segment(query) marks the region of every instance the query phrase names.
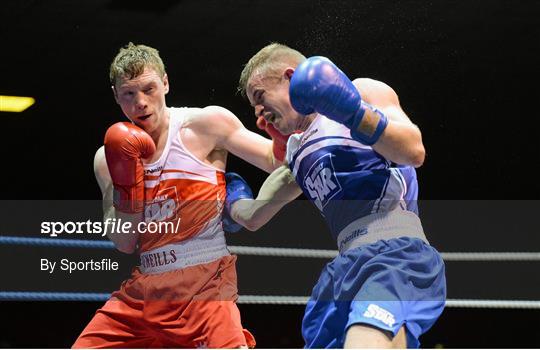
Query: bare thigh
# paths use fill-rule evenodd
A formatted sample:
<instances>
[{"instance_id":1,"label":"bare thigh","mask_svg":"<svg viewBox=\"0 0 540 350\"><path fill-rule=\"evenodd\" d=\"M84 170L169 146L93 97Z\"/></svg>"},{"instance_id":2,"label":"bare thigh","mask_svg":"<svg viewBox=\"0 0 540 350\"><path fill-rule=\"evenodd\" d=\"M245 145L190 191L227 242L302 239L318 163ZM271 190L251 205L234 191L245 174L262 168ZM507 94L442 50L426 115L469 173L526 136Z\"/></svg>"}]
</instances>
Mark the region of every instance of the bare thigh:
<instances>
[{"instance_id":1,"label":"bare thigh","mask_svg":"<svg viewBox=\"0 0 540 350\"><path fill-rule=\"evenodd\" d=\"M347 331L345 341L344 348L407 348L405 326L402 326L395 337L392 337L392 333L381 330L371 326L361 324L357 324L350 327Z\"/></svg>"}]
</instances>

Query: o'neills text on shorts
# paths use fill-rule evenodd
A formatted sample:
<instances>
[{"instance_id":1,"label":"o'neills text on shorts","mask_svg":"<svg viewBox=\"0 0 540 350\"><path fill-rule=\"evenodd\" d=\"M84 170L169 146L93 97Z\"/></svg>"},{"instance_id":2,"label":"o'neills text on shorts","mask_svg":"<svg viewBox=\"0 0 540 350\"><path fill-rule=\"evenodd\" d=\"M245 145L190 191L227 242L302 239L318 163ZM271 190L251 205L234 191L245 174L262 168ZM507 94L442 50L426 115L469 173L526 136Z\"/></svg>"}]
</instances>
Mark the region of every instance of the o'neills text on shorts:
<instances>
[{"instance_id":1,"label":"o'neills text on shorts","mask_svg":"<svg viewBox=\"0 0 540 350\"><path fill-rule=\"evenodd\" d=\"M143 269L147 269L151 267L159 267L171 264L176 262L177 258L175 250L171 249L172 250L166 250L155 252L148 254L141 254L141 266Z\"/></svg>"},{"instance_id":2,"label":"o'neills text on shorts","mask_svg":"<svg viewBox=\"0 0 540 350\"><path fill-rule=\"evenodd\" d=\"M52 274L54 272L59 270L67 272L71 274L78 271L117 271L119 268L119 263L111 259L105 258L98 260L91 259L86 261L72 261L66 258L59 260L61 261L50 260L43 257L40 261L40 267L41 271L46 271Z\"/></svg>"},{"instance_id":3,"label":"o'neills text on shorts","mask_svg":"<svg viewBox=\"0 0 540 350\"><path fill-rule=\"evenodd\" d=\"M151 274L156 273L160 273L183 268L190 266L207 263L214 261L222 257L231 254L227 248L223 232L218 231L205 236L199 236L180 242L169 244L140 254L141 267L141 272Z\"/></svg>"}]
</instances>

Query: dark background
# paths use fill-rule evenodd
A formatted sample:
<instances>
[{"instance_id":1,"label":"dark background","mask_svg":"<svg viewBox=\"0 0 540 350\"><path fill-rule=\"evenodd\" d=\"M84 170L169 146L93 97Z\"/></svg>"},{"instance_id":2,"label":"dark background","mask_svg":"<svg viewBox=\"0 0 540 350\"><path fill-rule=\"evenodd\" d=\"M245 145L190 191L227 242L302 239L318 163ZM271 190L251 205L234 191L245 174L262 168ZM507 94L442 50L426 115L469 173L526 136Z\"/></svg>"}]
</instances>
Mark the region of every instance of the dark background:
<instances>
[{"instance_id":1,"label":"dark background","mask_svg":"<svg viewBox=\"0 0 540 350\"><path fill-rule=\"evenodd\" d=\"M108 80L108 67L119 47L131 41L156 47L165 61L171 87L167 105L201 107L214 104L231 109L251 130L256 130L251 108L235 91L242 65L263 46L274 41L290 45L308 55L328 56L351 77L368 77L384 81L397 91L404 109L422 131L427 153L426 163L418 171L421 199L427 201L422 215L431 243L441 251L539 251L538 200L540 193L537 107L540 52L539 5L534 1L312 1L148 1L106 0L80 1L11 1L3 1L0 25L2 39L0 93L36 97L36 104L21 114L0 113L2 157L2 226L12 217L17 203L6 200L96 200L101 197L92 172L92 159L108 126L124 118L112 96ZM539 311L523 310L448 309L423 341L425 347L539 347L535 326L540 323ZM1 302L0 347L69 347L101 303ZM447 264L450 298L539 299L538 263L475 263L451 262ZM280 294L306 295L324 261L280 260L239 256L240 294L263 293L256 288ZM260 347L301 347L299 330L303 307L240 305L244 326L254 332ZM262 231L259 238L242 234L229 239L230 244L295 246L333 249L324 224L312 236L320 237L292 243L284 236L292 222L322 223L316 209L298 209L299 217L284 213ZM255 189L262 183L266 174L231 155L227 168L241 173ZM21 257L58 253L54 249L25 251L18 248L2 248L2 266ZM70 281L76 290L111 292L122 279L115 276L107 282L96 281L104 290ZM288 270L300 283L297 289L271 278L274 270ZM248 284L258 274L250 267L258 261L262 265L258 283ZM9 278L0 283L0 290L14 290ZM66 286L49 281L51 290L66 291ZM128 264L134 258L107 251ZM26 270L15 268L8 275L24 275ZM448 207L440 219L434 219L441 206ZM3 226L1 234L11 233ZM273 238L273 232L283 233Z\"/></svg>"}]
</instances>

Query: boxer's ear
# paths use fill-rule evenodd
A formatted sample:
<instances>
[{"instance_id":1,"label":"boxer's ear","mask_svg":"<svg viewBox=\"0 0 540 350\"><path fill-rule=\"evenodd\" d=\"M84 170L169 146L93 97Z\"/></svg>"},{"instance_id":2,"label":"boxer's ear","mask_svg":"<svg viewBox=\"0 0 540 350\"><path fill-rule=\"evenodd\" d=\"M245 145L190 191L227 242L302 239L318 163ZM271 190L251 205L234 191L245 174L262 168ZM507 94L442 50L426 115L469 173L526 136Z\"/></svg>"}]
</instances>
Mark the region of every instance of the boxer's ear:
<instances>
[{"instance_id":1,"label":"boxer's ear","mask_svg":"<svg viewBox=\"0 0 540 350\"><path fill-rule=\"evenodd\" d=\"M169 91L169 87L168 76L169 75L165 74L162 79L163 81L165 94L167 94Z\"/></svg>"},{"instance_id":2,"label":"boxer's ear","mask_svg":"<svg viewBox=\"0 0 540 350\"><path fill-rule=\"evenodd\" d=\"M293 74L294 74L295 69L291 67L288 67L284 72L284 76L287 80L291 81L289 80L291 79Z\"/></svg>"},{"instance_id":3,"label":"boxer's ear","mask_svg":"<svg viewBox=\"0 0 540 350\"><path fill-rule=\"evenodd\" d=\"M119 104L117 91L116 90L114 85L111 85L111 87L113 94L115 100L117 104Z\"/></svg>"}]
</instances>

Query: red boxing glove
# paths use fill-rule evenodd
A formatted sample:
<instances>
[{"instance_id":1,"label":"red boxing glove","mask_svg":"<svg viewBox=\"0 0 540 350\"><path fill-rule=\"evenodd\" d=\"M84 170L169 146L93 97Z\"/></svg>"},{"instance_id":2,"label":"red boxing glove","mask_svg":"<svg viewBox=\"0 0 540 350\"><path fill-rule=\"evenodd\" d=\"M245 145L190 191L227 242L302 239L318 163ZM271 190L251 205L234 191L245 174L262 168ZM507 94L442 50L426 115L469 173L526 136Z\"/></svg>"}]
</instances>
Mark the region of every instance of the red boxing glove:
<instances>
[{"instance_id":1,"label":"red boxing glove","mask_svg":"<svg viewBox=\"0 0 540 350\"><path fill-rule=\"evenodd\" d=\"M283 162L285 157L286 149L287 142L290 135L284 135L274 128L273 125L267 123L263 117L259 117L256 122L258 129L265 130L268 135L272 138L273 142L273 153L276 160Z\"/></svg>"},{"instance_id":2,"label":"red boxing glove","mask_svg":"<svg viewBox=\"0 0 540 350\"><path fill-rule=\"evenodd\" d=\"M144 209L144 167L141 159L150 157L155 153L156 147L151 137L142 129L128 122L120 122L113 125L107 130L104 141L106 159L108 167L114 187L113 200L114 207L120 211L126 213L141 213Z\"/></svg>"}]
</instances>

